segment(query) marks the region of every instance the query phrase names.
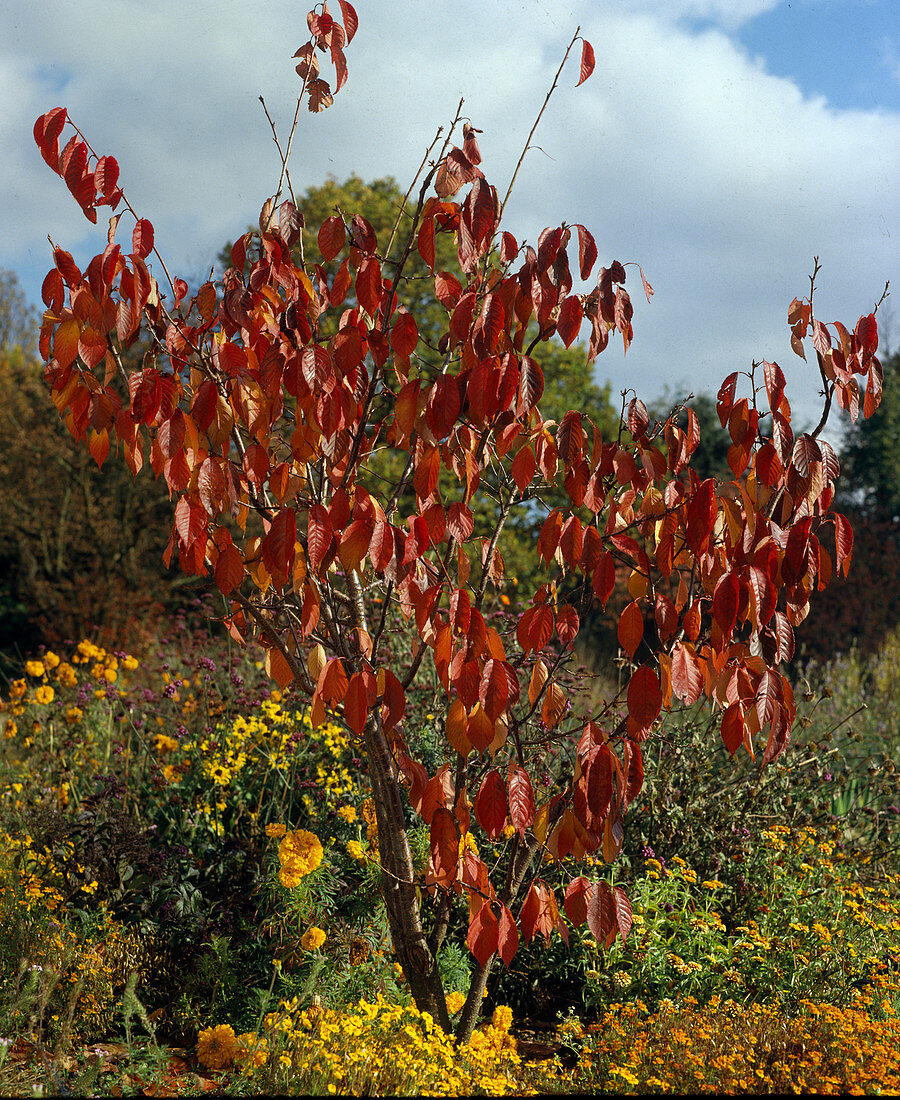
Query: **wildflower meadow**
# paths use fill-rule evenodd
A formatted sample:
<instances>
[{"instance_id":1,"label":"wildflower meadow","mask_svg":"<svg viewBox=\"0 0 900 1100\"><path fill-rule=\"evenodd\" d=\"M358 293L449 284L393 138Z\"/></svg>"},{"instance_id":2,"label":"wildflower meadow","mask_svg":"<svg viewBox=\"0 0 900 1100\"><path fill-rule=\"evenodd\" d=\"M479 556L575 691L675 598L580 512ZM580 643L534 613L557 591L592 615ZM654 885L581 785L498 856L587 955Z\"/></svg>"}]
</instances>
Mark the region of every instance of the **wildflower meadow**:
<instances>
[{"instance_id":1,"label":"wildflower meadow","mask_svg":"<svg viewBox=\"0 0 900 1100\"><path fill-rule=\"evenodd\" d=\"M5 1093L55 1092L172 1095L196 1092L487 1095L570 1092L896 1092L900 1084L900 808L891 769L897 751L889 735L900 694L887 683L851 724L833 718L857 699L860 662L853 652L824 669L808 668L801 736L792 748L801 770L741 768L707 737L705 707L684 708L649 756L644 795L668 820L636 830L611 870L632 896L634 925L605 949L584 929L554 931L549 947L528 945L489 987L473 1039L460 1046L414 1005L392 952L378 869L377 822L353 740L337 721L314 726L291 690L280 692L265 675L263 652L238 648L195 615L179 618L147 653L111 652L86 640L33 655L3 693L1 824L4 835L0 932L3 1048L0 1085ZM439 957L451 1020L466 1001L472 958L449 938ZM474 823L463 843L493 860L510 836L491 839ZM681 806L703 811L693 828L677 828ZM415 837L417 866L428 864L427 829ZM548 855L542 873L551 884L566 869Z\"/></svg>"}]
</instances>

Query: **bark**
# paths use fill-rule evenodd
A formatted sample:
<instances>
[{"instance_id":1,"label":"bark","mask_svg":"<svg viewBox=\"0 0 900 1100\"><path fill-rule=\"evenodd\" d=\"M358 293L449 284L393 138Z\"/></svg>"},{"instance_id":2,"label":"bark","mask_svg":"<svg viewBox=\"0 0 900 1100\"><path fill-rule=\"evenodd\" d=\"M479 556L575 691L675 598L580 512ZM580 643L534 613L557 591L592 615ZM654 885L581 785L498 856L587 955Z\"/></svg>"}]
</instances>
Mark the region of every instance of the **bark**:
<instances>
[{"instance_id":1,"label":"bark","mask_svg":"<svg viewBox=\"0 0 900 1100\"><path fill-rule=\"evenodd\" d=\"M393 946L416 1004L420 1011L428 1011L447 1033L451 1031L443 987L434 956L428 945L422 925L411 850L409 845L399 787L387 744L377 718L370 714L364 733L378 827L379 852L382 870L382 886Z\"/></svg>"}]
</instances>

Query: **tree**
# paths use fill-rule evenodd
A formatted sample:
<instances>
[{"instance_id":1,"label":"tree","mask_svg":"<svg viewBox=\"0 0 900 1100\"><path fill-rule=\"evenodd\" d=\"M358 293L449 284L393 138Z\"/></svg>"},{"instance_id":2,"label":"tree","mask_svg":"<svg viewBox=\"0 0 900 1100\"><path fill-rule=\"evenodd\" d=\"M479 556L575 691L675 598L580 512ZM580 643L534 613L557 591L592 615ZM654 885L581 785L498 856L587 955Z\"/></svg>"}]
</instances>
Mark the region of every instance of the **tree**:
<instances>
[{"instance_id":1,"label":"tree","mask_svg":"<svg viewBox=\"0 0 900 1100\"><path fill-rule=\"evenodd\" d=\"M839 580L823 594L814 621L805 623L798 639L804 656L826 661L837 652L855 644L863 654L877 653L888 633L900 624L900 594L896 582L900 567L900 389L900 355L896 351L883 362L883 396L876 415L868 419L858 419L847 430L840 453L841 471L839 505L852 520L854 531L854 566L851 578Z\"/></svg>"},{"instance_id":2,"label":"tree","mask_svg":"<svg viewBox=\"0 0 900 1100\"><path fill-rule=\"evenodd\" d=\"M8 270L0 270L0 353L11 354L17 348L25 355L33 355L38 324L36 312L27 302L15 272Z\"/></svg>"},{"instance_id":3,"label":"tree","mask_svg":"<svg viewBox=\"0 0 900 1100\"><path fill-rule=\"evenodd\" d=\"M900 353L895 353L884 362L883 395L878 415L870 419L859 419L848 429L841 453L843 478L842 497L847 505L878 522L900 524L900 416Z\"/></svg>"},{"instance_id":4,"label":"tree","mask_svg":"<svg viewBox=\"0 0 900 1100\"><path fill-rule=\"evenodd\" d=\"M586 329L588 363L615 337L631 343L633 310L621 262L598 268L595 238L581 225L551 227L531 246L501 227L506 202L484 177L475 129L464 123L462 146L452 144L458 117L435 154L422 160L413 216L389 246L361 214L330 214L316 231L316 251L293 260L304 221L293 198L281 201L281 182L262 208L258 230L234 242L231 269L190 296L185 281L169 278L166 298L148 267L154 231L126 202L112 157L98 157L61 107L36 121L36 143L92 222L103 205L124 206L135 219L130 251L114 239L120 215L113 216L107 246L83 270L58 246L45 285L41 344L47 384L71 431L102 461L114 437L133 471L148 459L177 499L167 557L189 574L207 576L232 602L227 624L236 639L259 636L273 678L309 696L313 722L339 715L364 754L376 810L383 891L394 948L417 1005L450 1026L435 957L458 903L467 913L473 977L455 1032L470 1036L491 968L498 956L508 965L520 942L586 923L602 944L628 934L632 919L625 889L578 875L560 900L540 874L541 861L597 852L609 863L621 850L624 816L642 788L642 746L667 708L707 696L720 711L726 747L776 760L788 741L796 710L789 682L778 668L793 652L794 627L807 616L813 589L850 564L852 533L845 517L830 510L838 464L818 429L794 439L783 373L776 363L753 364L747 397L738 397L738 371L718 391L717 413L729 436L730 480L700 479L690 466L700 438L696 415L654 426L636 395L609 439L578 409L552 423L542 416L542 348L556 336L569 349ZM575 721L560 683L586 601L609 598L618 561L627 567L630 601L619 617L617 637L630 663L623 691ZM881 396L876 319L865 315L852 331L815 318L811 296L793 301L788 314L797 353L810 333L827 397L851 408L857 373L867 378L866 415ZM537 543L546 576L508 634L500 635L483 614L487 592L504 577L497 544L509 517L531 510L551 488L566 495L542 523ZM310 40L297 52L302 100L315 112L328 106L334 93L319 73L319 55L330 54L340 91L358 18L348 0L340 0L343 25L322 5L309 14ZM445 760L432 775L418 759L419 731L404 724L407 696L430 665L436 672L446 733ZM407 264L418 251L443 312L435 362L409 306ZM553 746L568 746L574 769L565 791L543 799L533 769ZM156 341L141 369L128 371L128 403L110 387L126 347L144 330ZM383 663L388 622L403 623L413 654L400 668ZM498 839L508 825L509 837L493 871L465 840L471 833ZM411 852L407 811L429 830L429 864L419 874ZM387 484L368 476L374 457L391 448L401 459ZM461 278L436 265L438 239L454 243ZM576 31L557 74L580 39L582 83L594 68L593 50ZM645 607L657 623L658 644L641 650ZM759 433L759 393L772 413L772 439ZM830 528L835 538L834 564L821 539ZM577 294L569 248L578 278L594 288ZM341 260L333 277L321 265ZM485 492L495 508L476 507ZM65 125L75 132L60 150Z\"/></svg>"}]
</instances>

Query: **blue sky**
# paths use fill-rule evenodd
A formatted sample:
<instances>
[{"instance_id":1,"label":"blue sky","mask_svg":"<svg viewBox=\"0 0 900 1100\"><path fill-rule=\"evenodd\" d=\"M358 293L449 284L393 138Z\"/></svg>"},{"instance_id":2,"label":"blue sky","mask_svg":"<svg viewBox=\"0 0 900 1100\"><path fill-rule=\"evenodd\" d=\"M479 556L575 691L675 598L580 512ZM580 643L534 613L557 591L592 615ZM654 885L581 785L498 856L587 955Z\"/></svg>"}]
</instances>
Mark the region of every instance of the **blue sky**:
<instances>
[{"instance_id":1,"label":"blue sky","mask_svg":"<svg viewBox=\"0 0 900 1100\"><path fill-rule=\"evenodd\" d=\"M816 416L815 377L790 351L785 317L790 299L806 294L814 254L822 260L816 302L822 319L853 323L876 302L888 278L900 289L900 3L893 0L656 0L357 0L360 31L348 50L349 80L329 112L303 117L291 169L297 191L355 173L368 180L392 174L405 189L438 125L448 122L461 95L477 127L486 175L503 193L533 120L576 24L594 45L598 65L590 81L576 89L577 62L570 62L529 153L507 211L507 229L534 242L544 226L581 222L594 231L602 260L640 261L657 292L649 306L635 287L635 340L625 360L619 344L601 355L596 372L616 390L631 385L648 401L669 390L715 393L722 376L762 358L781 362L800 417ZM45 0L40 5L12 3L0 14L0 143L0 267L15 269L35 304L49 260L48 233L83 265L105 244L105 226L91 227L37 153L30 133L37 115L64 104L99 152L116 155L130 201L151 222L170 270L190 280L205 276L221 245L253 222L277 182L279 165L257 97L263 95L282 131L292 115L297 80L290 55L306 38L305 7L294 0L155 0ZM900 340L900 313L890 310L883 326L895 348Z\"/></svg>"},{"instance_id":2,"label":"blue sky","mask_svg":"<svg viewBox=\"0 0 900 1100\"><path fill-rule=\"evenodd\" d=\"M752 55L762 57L770 73L795 80L807 96L824 96L833 107L850 109L900 111L900 9L895 0L822 0L815 2L793 1L777 5L741 26L736 36Z\"/></svg>"}]
</instances>

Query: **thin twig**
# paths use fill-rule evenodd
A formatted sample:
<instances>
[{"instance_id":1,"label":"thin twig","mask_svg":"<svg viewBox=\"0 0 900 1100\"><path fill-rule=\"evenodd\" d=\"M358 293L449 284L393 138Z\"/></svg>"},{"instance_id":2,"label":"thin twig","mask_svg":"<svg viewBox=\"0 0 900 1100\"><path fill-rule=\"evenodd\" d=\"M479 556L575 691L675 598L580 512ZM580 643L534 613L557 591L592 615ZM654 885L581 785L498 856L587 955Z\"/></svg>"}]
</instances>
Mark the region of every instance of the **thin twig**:
<instances>
[{"instance_id":1,"label":"thin twig","mask_svg":"<svg viewBox=\"0 0 900 1100\"><path fill-rule=\"evenodd\" d=\"M557 85L560 76L573 46L580 36L580 26L578 26L567 49L542 106L528 136L509 185L498 215L498 223L502 222L502 216L524 158L530 147L531 140L535 133L544 112Z\"/></svg>"}]
</instances>

